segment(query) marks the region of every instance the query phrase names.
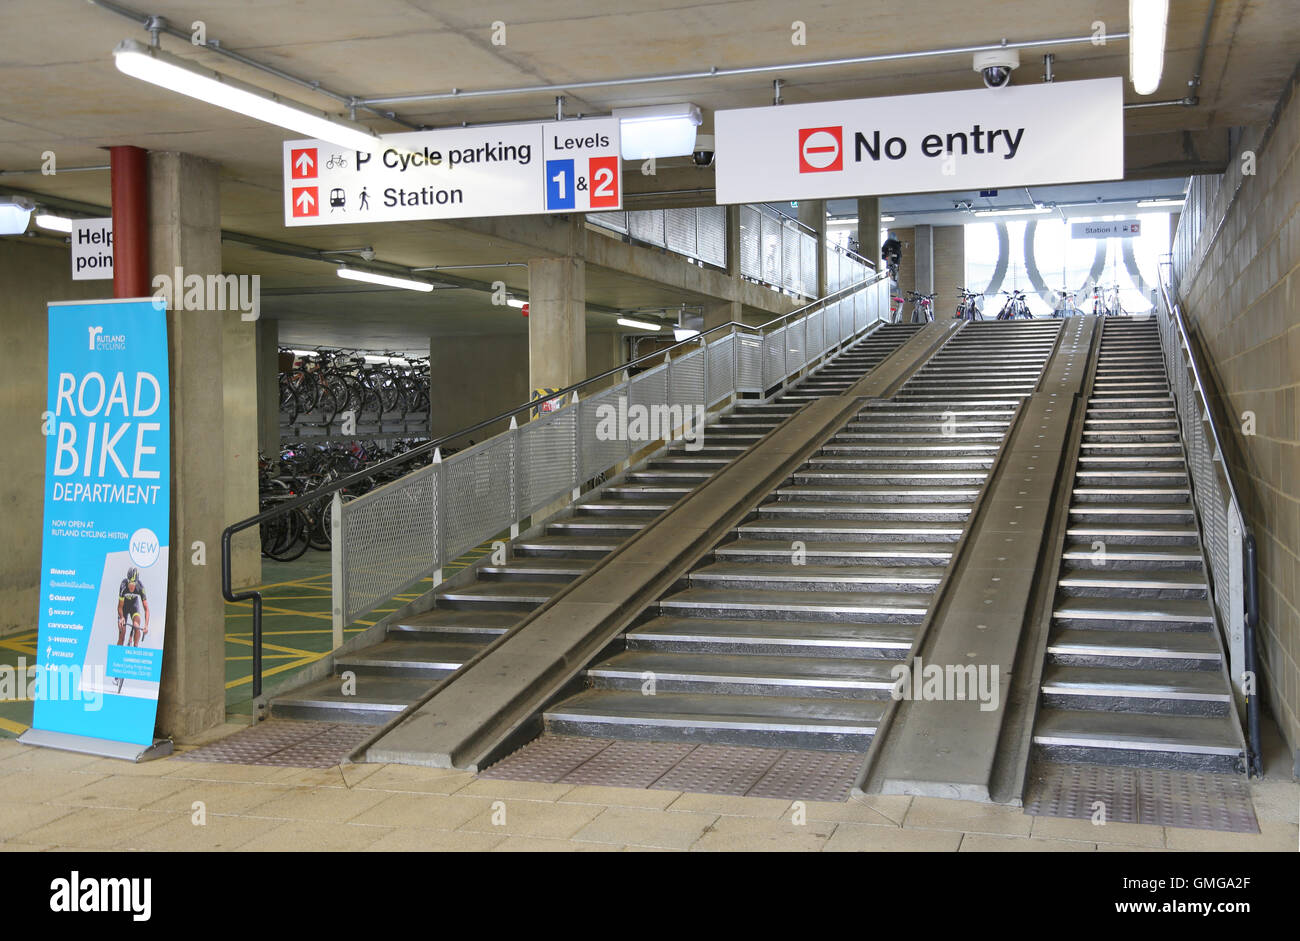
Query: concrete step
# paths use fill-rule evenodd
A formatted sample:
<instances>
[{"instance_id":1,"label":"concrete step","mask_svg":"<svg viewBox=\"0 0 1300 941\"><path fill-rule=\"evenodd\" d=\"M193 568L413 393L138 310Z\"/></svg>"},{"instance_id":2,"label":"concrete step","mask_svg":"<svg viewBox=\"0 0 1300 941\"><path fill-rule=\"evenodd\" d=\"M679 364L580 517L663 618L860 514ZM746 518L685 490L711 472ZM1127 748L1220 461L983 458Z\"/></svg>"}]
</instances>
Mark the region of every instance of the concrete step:
<instances>
[{"instance_id":1,"label":"concrete step","mask_svg":"<svg viewBox=\"0 0 1300 941\"><path fill-rule=\"evenodd\" d=\"M615 655L589 668L585 673L594 689L644 690L648 681L653 681L655 693L694 693L714 695L787 696L818 698L888 699L895 682L887 660L832 658L670 652L634 650Z\"/></svg>"},{"instance_id":2,"label":"concrete step","mask_svg":"<svg viewBox=\"0 0 1300 941\"><path fill-rule=\"evenodd\" d=\"M719 561L696 569L688 576L692 587L735 590L760 589L767 591L888 592L906 593L935 591L944 571L935 566L837 565L830 566L749 561Z\"/></svg>"},{"instance_id":3,"label":"concrete step","mask_svg":"<svg viewBox=\"0 0 1300 941\"><path fill-rule=\"evenodd\" d=\"M930 597L922 593L898 593L847 591L769 591L690 588L670 595L659 602L660 613L679 617L742 618L822 621L873 621L916 623L925 615Z\"/></svg>"},{"instance_id":4,"label":"concrete step","mask_svg":"<svg viewBox=\"0 0 1300 941\"><path fill-rule=\"evenodd\" d=\"M1214 629L1214 619L1208 603L1202 600L1122 598L1094 597L1083 598L1058 596L1052 617L1059 626L1079 629L1095 627L1111 630L1176 630L1193 631Z\"/></svg>"},{"instance_id":5,"label":"concrete step","mask_svg":"<svg viewBox=\"0 0 1300 941\"><path fill-rule=\"evenodd\" d=\"M1217 670L1222 660L1218 643L1211 631L1152 631L1088 629L1056 629L1049 640L1047 654L1049 662L1084 666L1102 666L1118 668L1181 670Z\"/></svg>"},{"instance_id":6,"label":"concrete step","mask_svg":"<svg viewBox=\"0 0 1300 941\"><path fill-rule=\"evenodd\" d=\"M629 649L695 652L830 657L902 659L915 639L916 625L896 622L850 623L752 619L719 619L658 616L631 630L625 635Z\"/></svg>"},{"instance_id":7,"label":"concrete step","mask_svg":"<svg viewBox=\"0 0 1300 941\"><path fill-rule=\"evenodd\" d=\"M486 647L488 643L450 642L397 639L389 639L351 654L340 655L335 662L335 672L339 675L350 670L359 675L379 675L403 677L425 677L437 681L445 678Z\"/></svg>"},{"instance_id":8,"label":"concrete step","mask_svg":"<svg viewBox=\"0 0 1300 941\"><path fill-rule=\"evenodd\" d=\"M357 675L348 693L344 692L343 679L331 677L308 684L290 693L273 698L270 707L272 717L378 725L383 724L435 687L440 680L436 678L400 677L377 675Z\"/></svg>"},{"instance_id":9,"label":"concrete step","mask_svg":"<svg viewBox=\"0 0 1300 941\"><path fill-rule=\"evenodd\" d=\"M1232 696L1218 672L1190 670L1133 669L1051 663L1045 669L1041 684L1044 705L1050 708L1173 715L1223 716L1228 714Z\"/></svg>"},{"instance_id":10,"label":"concrete step","mask_svg":"<svg viewBox=\"0 0 1300 941\"><path fill-rule=\"evenodd\" d=\"M799 548L785 545L775 540L759 539L735 539L719 546L713 553L718 561L791 562L797 553L805 563L823 566L908 564L915 565L946 566L952 555L952 543L940 543L817 541L801 541Z\"/></svg>"},{"instance_id":11,"label":"concrete step","mask_svg":"<svg viewBox=\"0 0 1300 941\"><path fill-rule=\"evenodd\" d=\"M1169 768L1181 770L1234 772L1243 750L1242 736L1231 716L1177 716L1083 710L1042 709L1032 738L1038 752L1053 760Z\"/></svg>"},{"instance_id":12,"label":"concrete step","mask_svg":"<svg viewBox=\"0 0 1300 941\"><path fill-rule=\"evenodd\" d=\"M864 752L877 728L884 710L883 701L871 700L750 696L717 696L670 693L644 697L638 692L589 690L544 712L546 727L554 733L630 739L694 742Z\"/></svg>"}]
</instances>

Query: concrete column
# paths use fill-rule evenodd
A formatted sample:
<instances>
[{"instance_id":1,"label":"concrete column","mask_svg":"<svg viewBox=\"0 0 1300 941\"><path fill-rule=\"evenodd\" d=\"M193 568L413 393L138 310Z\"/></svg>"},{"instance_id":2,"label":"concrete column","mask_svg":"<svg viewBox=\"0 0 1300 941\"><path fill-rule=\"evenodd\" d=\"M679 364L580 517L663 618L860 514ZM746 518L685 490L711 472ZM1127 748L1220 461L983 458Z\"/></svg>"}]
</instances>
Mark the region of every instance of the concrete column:
<instances>
[{"instance_id":1,"label":"concrete column","mask_svg":"<svg viewBox=\"0 0 1300 941\"><path fill-rule=\"evenodd\" d=\"M858 205L858 231L859 253L867 260L878 266L880 262L881 241L880 236L880 214L878 197L859 197L857 201Z\"/></svg>"},{"instance_id":2,"label":"concrete column","mask_svg":"<svg viewBox=\"0 0 1300 941\"><path fill-rule=\"evenodd\" d=\"M225 667L224 602L221 593L220 535L227 522L225 445L224 349L226 330L222 313L179 309L183 287L178 284L167 314L172 414L171 464L172 468L171 527L166 639L157 724L159 734L186 739L222 722L225 716ZM156 273L215 274L221 271L218 165L189 155L157 152L149 154L150 270Z\"/></svg>"},{"instance_id":3,"label":"concrete column","mask_svg":"<svg viewBox=\"0 0 1300 941\"><path fill-rule=\"evenodd\" d=\"M818 271L816 297L824 297L827 292L827 283L825 257L825 249L827 225L826 205L824 200L800 200L798 208L798 221L812 229L816 235L818 246L816 254Z\"/></svg>"},{"instance_id":4,"label":"concrete column","mask_svg":"<svg viewBox=\"0 0 1300 941\"><path fill-rule=\"evenodd\" d=\"M582 258L570 256L557 258L539 258L529 260L529 391L539 388L563 388L586 378L585 262Z\"/></svg>"},{"instance_id":5,"label":"concrete column","mask_svg":"<svg viewBox=\"0 0 1300 941\"><path fill-rule=\"evenodd\" d=\"M934 234L932 225L917 225L914 229L913 243L915 282L915 291L922 294L934 294Z\"/></svg>"},{"instance_id":6,"label":"concrete column","mask_svg":"<svg viewBox=\"0 0 1300 941\"><path fill-rule=\"evenodd\" d=\"M262 317L256 323L257 414L257 449L273 460L277 457L280 445L279 396L278 321Z\"/></svg>"},{"instance_id":7,"label":"concrete column","mask_svg":"<svg viewBox=\"0 0 1300 941\"><path fill-rule=\"evenodd\" d=\"M726 215L727 272L736 278L740 278L740 205L726 205L725 209Z\"/></svg>"}]
</instances>

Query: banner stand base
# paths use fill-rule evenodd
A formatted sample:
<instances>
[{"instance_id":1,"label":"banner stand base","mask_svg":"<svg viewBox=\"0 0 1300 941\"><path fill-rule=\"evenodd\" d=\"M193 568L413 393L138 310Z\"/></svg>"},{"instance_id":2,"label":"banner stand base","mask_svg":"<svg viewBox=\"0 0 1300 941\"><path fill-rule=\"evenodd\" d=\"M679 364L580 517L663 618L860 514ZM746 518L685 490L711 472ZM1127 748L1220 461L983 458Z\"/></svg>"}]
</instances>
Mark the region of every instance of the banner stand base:
<instances>
[{"instance_id":1,"label":"banner stand base","mask_svg":"<svg viewBox=\"0 0 1300 941\"><path fill-rule=\"evenodd\" d=\"M170 755L173 751L172 739L157 739L149 746L59 732L30 728L18 737L17 741L24 744L137 762L152 760Z\"/></svg>"}]
</instances>

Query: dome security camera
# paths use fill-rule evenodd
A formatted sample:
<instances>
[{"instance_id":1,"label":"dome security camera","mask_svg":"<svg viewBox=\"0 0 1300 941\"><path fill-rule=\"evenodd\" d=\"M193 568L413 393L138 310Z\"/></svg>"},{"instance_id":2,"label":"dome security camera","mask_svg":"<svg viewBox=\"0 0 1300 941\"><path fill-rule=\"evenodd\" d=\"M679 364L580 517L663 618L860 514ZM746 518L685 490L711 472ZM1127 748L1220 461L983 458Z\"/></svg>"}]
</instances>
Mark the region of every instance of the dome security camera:
<instances>
[{"instance_id":1,"label":"dome security camera","mask_svg":"<svg viewBox=\"0 0 1300 941\"><path fill-rule=\"evenodd\" d=\"M714 160L714 137L710 135L697 135L692 155L693 162L697 167L704 168L711 166Z\"/></svg>"},{"instance_id":2,"label":"dome security camera","mask_svg":"<svg viewBox=\"0 0 1300 941\"><path fill-rule=\"evenodd\" d=\"M1018 50L1010 49L1003 49L974 54L974 71L982 73L984 84L990 88L1003 88L1011 84L1011 72L1020 66L1020 58Z\"/></svg>"}]
</instances>

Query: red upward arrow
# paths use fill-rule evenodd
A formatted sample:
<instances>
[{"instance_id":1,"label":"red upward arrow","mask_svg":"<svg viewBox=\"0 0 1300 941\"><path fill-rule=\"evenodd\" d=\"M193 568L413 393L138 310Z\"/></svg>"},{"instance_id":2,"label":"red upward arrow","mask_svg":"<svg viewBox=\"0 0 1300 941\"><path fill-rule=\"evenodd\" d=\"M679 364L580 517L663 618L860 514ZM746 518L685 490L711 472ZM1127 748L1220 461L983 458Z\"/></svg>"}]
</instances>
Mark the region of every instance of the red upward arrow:
<instances>
[{"instance_id":1,"label":"red upward arrow","mask_svg":"<svg viewBox=\"0 0 1300 941\"><path fill-rule=\"evenodd\" d=\"M295 165L296 165L301 175L307 175L308 170L314 165L314 161L309 152L303 151L298 158Z\"/></svg>"},{"instance_id":2,"label":"red upward arrow","mask_svg":"<svg viewBox=\"0 0 1300 941\"><path fill-rule=\"evenodd\" d=\"M313 216L317 214L317 202L316 187L303 187L294 189L293 206L293 216Z\"/></svg>"}]
</instances>

